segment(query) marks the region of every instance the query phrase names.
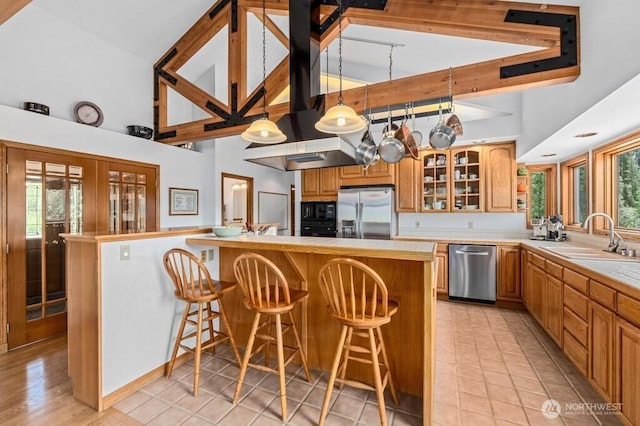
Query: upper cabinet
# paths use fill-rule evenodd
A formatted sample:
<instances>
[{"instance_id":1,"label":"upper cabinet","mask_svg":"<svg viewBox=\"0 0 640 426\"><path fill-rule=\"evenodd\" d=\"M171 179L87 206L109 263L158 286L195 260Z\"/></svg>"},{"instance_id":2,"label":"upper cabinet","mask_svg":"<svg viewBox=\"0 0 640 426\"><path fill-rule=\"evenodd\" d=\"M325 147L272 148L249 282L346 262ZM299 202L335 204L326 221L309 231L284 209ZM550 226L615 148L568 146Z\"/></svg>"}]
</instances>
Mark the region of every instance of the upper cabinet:
<instances>
[{"instance_id":1,"label":"upper cabinet","mask_svg":"<svg viewBox=\"0 0 640 426\"><path fill-rule=\"evenodd\" d=\"M467 147L465 148L451 149L452 160L451 169L452 187L453 211L485 210L484 206L483 181L485 177L484 165L482 160L483 156L483 148Z\"/></svg>"},{"instance_id":2,"label":"upper cabinet","mask_svg":"<svg viewBox=\"0 0 640 426\"><path fill-rule=\"evenodd\" d=\"M395 184L395 165L381 160L365 169L363 166L356 165L352 166L344 166L339 168L339 186L351 186L374 185Z\"/></svg>"},{"instance_id":3,"label":"upper cabinet","mask_svg":"<svg viewBox=\"0 0 640 426\"><path fill-rule=\"evenodd\" d=\"M337 200L337 195L339 187L338 177L339 173L339 168L335 167L329 168L302 170L302 192L301 196L303 201L333 201Z\"/></svg>"},{"instance_id":4,"label":"upper cabinet","mask_svg":"<svg viewBox=\"0 0 640 426\"><path fill-rule=\"evenodd\" d=\"M396 191L396 212L403 213L407 213L418 212L420 208L421 188L416 184L422 177L422 173L421 161L414 160L413 158L405 158L395 165L396 175L395 179Z\"/></svg>"},{"instance_id":5,"label":"upper cabinet","mask_svg":"<svg viewBox=\"0 0 640 426\"><path fill-rule=\"evenodd\" d=\"M516 212L516 181L514 177L516 173L515 150L514 144L503 144L486 146L484 150L485 161L487 165L486 170L486 211L491 212Z\"/></svg>"}]
</instances>

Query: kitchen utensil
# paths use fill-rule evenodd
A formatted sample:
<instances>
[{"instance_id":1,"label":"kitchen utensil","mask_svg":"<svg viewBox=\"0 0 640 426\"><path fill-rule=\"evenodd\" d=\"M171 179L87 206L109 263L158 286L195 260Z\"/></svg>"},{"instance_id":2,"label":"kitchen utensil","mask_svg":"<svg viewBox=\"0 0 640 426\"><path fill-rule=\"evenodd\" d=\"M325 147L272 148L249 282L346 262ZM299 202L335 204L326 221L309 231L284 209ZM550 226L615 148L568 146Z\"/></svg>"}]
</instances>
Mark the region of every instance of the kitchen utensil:
<instances>
[{"instance_id":1,"label":"kitchen utensil","mask_svg":"<svg viewBox=\"0 0 640 426\"><path fill-rule=\"evenodd\" d=\"M440 101L439 106L439 122L430 132L429 139L429 143L433 149L443 150L449 148L455 141L456 135L453 129L444 123L442 112L442 106ZM452 67L449 70L449 90L450 108L451 110L452 84Z\"/></svg>"},{"instance_id":2,"label":"kitchen utensil","mask_svg":"<svg viewBox=\"0 0 640 426\"><path fill-rule=\"evenodd\" d=\"M413 102L411 108L412 109L411 122L411 130L412 128L411 134L417 147L421 147L422 145L423 140L423 136L421 132L417 130L416 131L415 122L415 112Z\"/></svg>"},{"instance_id":3,"label":"kitchen utensil","mask_svg":"<svg viewBox=\"0 0 640 426\"><path fill-rule=\"evenodd\" d=\"M462 125L457 115L453 114L452 114L446 122L446 126L447 125L453 129L455 134L459 136L463 134L463 130Z\"/></svg>"},{"instance_id":4,"label":"kitchen utensil","mask_svg":"<svg viewBox=\"0 0 640 426\"><path fill-rule=\"evenodd\" d=\"M360 143L356 149L355 154L355 159L357 164L363 165L367 165L375 159L377 152L377 148L375 142L372 137L368 129L367 129L363 135Z\"/></svg>"},{"instance_id":5,"label":"kitchen utensil","mask_svg":"<svg viewBox=\"0 0 640 426\"><path fill-rule=\"evenodd\" d=\"M378 153L383 160L389 163L395 163L400 161L405 156L405 146L400 140L395 137L396 131L388 130L385 135L378 148ZM393 129L389 119L388 129Z\"/></svg>"},{"instance_id":6,"label":"kitchen utensil","mask_svg":"<svg viewBox=\"0 0 640 426\"><path fill-rule=\"evenodd\" d=\"M231 227L222 226L218 227L213 227L213 231L217 237L233 237L237 236L242 232L242 228L240 227Z\"/></svg>"}]
</instances>

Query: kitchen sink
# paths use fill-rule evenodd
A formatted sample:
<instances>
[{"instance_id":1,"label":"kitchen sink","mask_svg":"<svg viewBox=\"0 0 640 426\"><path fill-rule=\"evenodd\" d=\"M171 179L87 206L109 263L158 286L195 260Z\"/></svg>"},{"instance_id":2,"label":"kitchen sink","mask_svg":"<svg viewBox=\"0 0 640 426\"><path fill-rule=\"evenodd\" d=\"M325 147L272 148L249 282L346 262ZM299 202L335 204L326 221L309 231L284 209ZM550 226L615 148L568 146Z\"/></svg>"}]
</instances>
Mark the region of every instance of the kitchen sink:
<instances>
[{"instance_id":1,"label":"kitchen sink","mask_svg":"<svg viewBox=\"0 0 640 426\"><path fill-rule=\"evenodd\" d=\"M553 246L549 247L541 247L550 252L570 259L581 260L619 261L628 262L636 262L640 260L635 257L630 257L622 256L621 254L608 252L600 249L588 247L574 246Z\"/></svg>"}]
</instances>

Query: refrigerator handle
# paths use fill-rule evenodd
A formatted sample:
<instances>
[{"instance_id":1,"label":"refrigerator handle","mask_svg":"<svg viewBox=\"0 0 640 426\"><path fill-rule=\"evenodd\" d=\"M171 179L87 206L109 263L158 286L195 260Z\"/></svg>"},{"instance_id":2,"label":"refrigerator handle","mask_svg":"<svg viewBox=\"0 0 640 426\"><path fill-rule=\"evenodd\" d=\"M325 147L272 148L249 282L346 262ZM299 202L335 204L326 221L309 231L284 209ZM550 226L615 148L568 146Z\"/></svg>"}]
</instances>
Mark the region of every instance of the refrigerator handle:
<instances>
[{"instance_id":1,"label":"refrigerator handle","mask_svg":"<svg viewBox=\"0 0 640 426\"><path fill-rule=\"evenodd\" d=\"M357 206L356 204L358 214L357 215L358 218L357 223L357 238L360 238L359 239L363 238L363 227L362 223L363 217L363 203L357 203Z\"/></svg>"}]
</instances>

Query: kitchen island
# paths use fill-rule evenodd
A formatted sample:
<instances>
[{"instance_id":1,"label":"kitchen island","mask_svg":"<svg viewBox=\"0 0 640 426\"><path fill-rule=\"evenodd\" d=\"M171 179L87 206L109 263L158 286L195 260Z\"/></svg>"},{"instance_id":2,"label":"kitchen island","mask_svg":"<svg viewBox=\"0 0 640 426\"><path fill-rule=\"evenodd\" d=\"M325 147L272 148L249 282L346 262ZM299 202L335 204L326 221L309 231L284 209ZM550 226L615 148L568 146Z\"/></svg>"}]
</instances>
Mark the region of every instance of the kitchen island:
<instances>
[{"instance_id":1,"label":"kitchen island","mask_svg":"<svg viewBox=\"0 0 640 426\"><path fill-rule=\"evenodd\" d=\"M432 424L434 370L435 291L434 282L435 244L430 242L338 239L332 238L271 236L243 235L224 239L213 236L199 236L186 238L186 245L197 251L204 246L218 247L219 279L234 280L232 267L234 259L243 252L250 251L260 253L274 262L285 274L291 287L308 291L310 296L295 312L310 367L325 371L330 370L340 332L340 324L329 315L317 281L318 271L328 260L338 257L348 257L361 261L376 270L386 283L390 298L398 302L400 310L382 330L389 353L391 370L397 390L423 398L423 424ZM242 345L246 342L252 319L251 312L243 306L241 291L225 295L224 304L238 342ZM371 382L369 368L358 368L350 371L357 377Z\"/></svg>"}]
</instances>

